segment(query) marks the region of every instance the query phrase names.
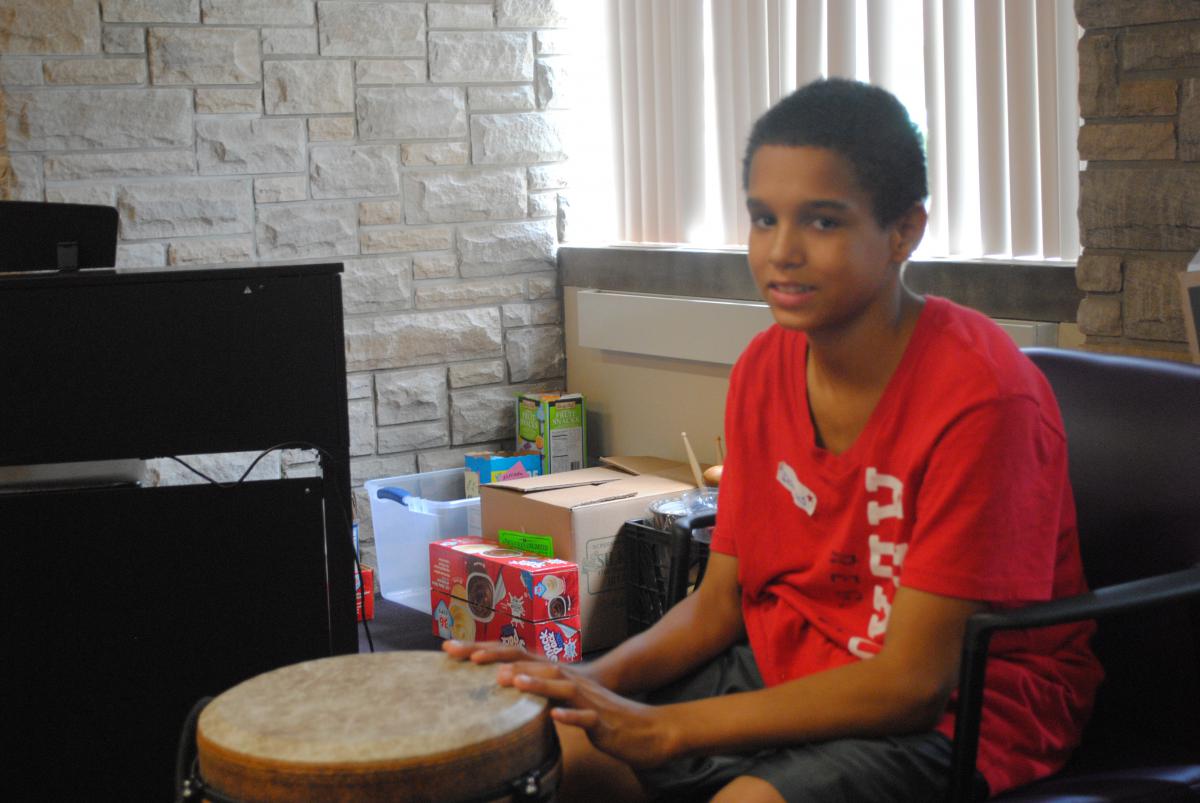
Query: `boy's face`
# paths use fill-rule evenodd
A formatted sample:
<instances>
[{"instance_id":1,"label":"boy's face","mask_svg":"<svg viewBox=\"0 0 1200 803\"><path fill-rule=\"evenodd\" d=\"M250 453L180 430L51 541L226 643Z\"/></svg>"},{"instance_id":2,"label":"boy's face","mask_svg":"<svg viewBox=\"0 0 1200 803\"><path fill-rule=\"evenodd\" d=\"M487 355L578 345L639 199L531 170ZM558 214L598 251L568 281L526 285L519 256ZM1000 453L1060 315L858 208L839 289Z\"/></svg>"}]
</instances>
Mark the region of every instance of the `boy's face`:
<instances>
[{"instance_id":1,"label":"boy's face","mask_svg":"<svg viewBox=\"0 0 1200 803\"><path fill-rule=\"evenodd\" d=\"M898 280L898 265L906 259L923 231L924 213L918 208L896 224L882 228L873 215L870 195L858 185L847 158L825 147L764 145L752 156L746 197L751 220L748 260L756 285L780 326L812 333L832 333L852 324L874 305L888 304ZM913 239L912 215L919 215L920 228Z\"/></svg>"}]
</instances>

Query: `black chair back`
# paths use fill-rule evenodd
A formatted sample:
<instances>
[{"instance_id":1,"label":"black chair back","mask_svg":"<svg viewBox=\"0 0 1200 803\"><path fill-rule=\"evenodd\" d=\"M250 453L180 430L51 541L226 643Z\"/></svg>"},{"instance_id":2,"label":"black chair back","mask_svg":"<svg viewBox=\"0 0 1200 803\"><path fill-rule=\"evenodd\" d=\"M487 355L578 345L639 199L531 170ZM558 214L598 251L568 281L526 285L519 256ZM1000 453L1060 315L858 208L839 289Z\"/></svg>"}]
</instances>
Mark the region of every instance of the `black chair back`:
<instances>
[{"instance_id":1,"label":"black chair back","mask_svg":"<svg viewBox=\"0 0 1200 803\"><path fill-rule=\"evenodd\" d=\"M1068 442L1071 479L1077 507L1082 555L1089 586L1097 588L1200 564L1200 367L1155 360L1046 349L1026 349L1026 353L1050 380L1062 411ZM1172 606L1114 617L1102 621L1093 644L1107 672L1078 761L1099 767L1112 760L1127 765L1135 752L1151 760L1200 758L1200 605Z\"/></svg>"}]
</instances>

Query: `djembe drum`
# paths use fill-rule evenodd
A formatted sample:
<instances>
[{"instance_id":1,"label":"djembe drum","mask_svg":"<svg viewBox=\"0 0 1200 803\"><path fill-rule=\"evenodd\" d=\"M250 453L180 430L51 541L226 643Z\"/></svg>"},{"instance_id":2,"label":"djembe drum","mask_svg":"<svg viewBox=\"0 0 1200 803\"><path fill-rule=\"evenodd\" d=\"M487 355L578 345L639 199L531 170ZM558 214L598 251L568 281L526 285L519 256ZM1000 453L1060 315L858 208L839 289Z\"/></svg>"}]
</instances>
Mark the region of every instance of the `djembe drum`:
<instances>
[{"instance_id":1,"label":"djembe drum","mask_svg":"<svg viewBox=\"0 0 1200 803\"><path fill-rule=\"evenodd\" d=\"M396 652L339 656L292 665L256 676L215 697L202 708L195 725L195 760L190 777L180 783L181 799L245 802L256 801L463 801L552 800L560 771L558 744L546 699L496 685L494 668L455 661L437 652Z\"/></svg>"}]
</instances>

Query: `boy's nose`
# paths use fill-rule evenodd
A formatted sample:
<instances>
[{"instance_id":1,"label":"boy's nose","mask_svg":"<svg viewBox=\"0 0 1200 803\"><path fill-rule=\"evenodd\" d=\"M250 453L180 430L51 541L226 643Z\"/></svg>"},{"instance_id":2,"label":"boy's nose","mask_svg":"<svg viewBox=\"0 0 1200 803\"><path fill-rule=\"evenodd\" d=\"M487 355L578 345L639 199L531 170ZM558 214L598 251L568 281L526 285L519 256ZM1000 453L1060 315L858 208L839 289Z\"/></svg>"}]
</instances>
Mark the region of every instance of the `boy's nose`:
<instances>
[{"instance_id":1,"label":"boy's nose","mask_svg":"<svg viewBox=\"0 0 1200 803\"><path fill-rule=\"evenodd\" d=\"M781 268L796 267L804 263L804 251L802 239L794 228L789 226L779 226L776 231L775 236L772 241L769 257L772 264Z\"/></svg>"}]
</instances>

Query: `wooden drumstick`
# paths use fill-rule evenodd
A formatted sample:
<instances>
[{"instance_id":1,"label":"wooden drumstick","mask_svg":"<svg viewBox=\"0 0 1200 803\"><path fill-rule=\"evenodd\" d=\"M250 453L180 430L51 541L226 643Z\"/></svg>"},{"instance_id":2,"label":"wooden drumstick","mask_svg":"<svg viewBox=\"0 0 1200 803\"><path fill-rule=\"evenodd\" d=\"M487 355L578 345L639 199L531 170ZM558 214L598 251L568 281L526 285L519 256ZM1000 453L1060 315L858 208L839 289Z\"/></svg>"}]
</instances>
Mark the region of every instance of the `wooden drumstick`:
<instances>
[{"instance_id":1,"label":"wooden drumstick","mask_svg":"<svg viewBox=\"0 0 1200 803\"><path fill-rule=\"evenodd\" d=\"M703 478L701 469L685 432L681 433L684 442L690 465L697 487L702 490L706 490L706 485Z\"/></svg>"}]
</instances>

